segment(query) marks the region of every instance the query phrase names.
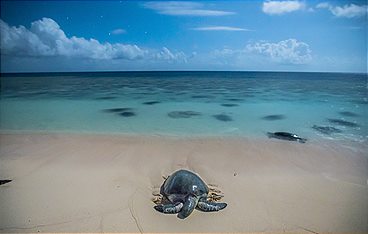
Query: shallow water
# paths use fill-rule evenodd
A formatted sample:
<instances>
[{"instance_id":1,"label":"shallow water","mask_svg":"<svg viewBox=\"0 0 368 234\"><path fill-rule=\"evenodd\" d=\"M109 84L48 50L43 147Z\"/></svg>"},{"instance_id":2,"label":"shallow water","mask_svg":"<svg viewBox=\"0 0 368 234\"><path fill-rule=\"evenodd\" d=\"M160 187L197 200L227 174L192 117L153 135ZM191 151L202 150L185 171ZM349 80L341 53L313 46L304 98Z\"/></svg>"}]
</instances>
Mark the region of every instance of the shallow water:
<instances>
[{"instance_id":1,"label":"shallow water","mask_svg":"<svg viewBox=\"0 0 368 234\"><path fill-rule=\"evenodd\" d=\"M368 120L367 76L363 74L319 73L282 73L260 72L126 72L122 73L55 73L33 74L1 74L0 130L25 130L75 132L90 132L192 136L235 136L266 137L266 133L276 131L288 131L310 139L324 138L363 141L368 139ZM331 127L341 130L328 134L312 126Z\"/></svg>"}]
</instances>

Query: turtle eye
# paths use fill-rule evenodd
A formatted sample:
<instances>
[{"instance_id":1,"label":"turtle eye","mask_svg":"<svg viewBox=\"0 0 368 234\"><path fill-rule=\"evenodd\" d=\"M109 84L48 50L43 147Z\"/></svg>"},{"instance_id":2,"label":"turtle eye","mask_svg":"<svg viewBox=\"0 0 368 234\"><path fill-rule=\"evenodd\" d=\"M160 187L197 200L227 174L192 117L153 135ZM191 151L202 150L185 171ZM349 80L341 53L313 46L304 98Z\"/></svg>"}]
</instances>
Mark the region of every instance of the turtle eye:
<instances>
[{"instance_id":1,"label":"turtle eye","mask_svg":"<svg viewBox=\"0 0 368 234\"><path fill-rule=\"evenodd\" d=\"M200 190L196 190L196 195L198 195L202 194L202 191Z\"/></svg>"}]
</instances>

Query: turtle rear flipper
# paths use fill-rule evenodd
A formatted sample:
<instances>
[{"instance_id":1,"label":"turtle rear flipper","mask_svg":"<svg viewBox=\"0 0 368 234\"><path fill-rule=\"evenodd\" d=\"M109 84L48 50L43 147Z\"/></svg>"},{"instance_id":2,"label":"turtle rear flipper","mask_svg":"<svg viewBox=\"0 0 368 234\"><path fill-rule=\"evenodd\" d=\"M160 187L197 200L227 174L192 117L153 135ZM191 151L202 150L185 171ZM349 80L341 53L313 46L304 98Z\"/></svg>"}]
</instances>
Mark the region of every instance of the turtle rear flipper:
<instances>
[{"instance_id":1,"label":"turtle rear flipper","mask_svg":"<svg viewBox=\"0 0 368 234\"><path fill-rule=\"evenodd\" d=\"M300 138L300 137L296 140L301 143L306 143L307 139L305 138Z\"/></svg>"},{"instance_id":2,"label":"turtle rear flipper","mask_svg":"<svg viewBox=\"0 0 368 234\"><path fill-rule=\"evenodd\" d=\"M223 209L228 205L225 203L218 203L206 201L199 201L197 207L200 210L205 212L209 212L218 211Z\"/></svg>"},{"instance_id":3,"label":"turtle rear flipper","mask_svg":"<svg viewBox=\"0 0 368 234\"><path fill-rule=\"evenodd\" d=\"M169 214L173 214L178 213L182 210L183 204L184 203L178 202L174 204L164 204L166 205L161 204L154 206L155 210L156 210L162 213Z\"/></svg>"}]
</instances>

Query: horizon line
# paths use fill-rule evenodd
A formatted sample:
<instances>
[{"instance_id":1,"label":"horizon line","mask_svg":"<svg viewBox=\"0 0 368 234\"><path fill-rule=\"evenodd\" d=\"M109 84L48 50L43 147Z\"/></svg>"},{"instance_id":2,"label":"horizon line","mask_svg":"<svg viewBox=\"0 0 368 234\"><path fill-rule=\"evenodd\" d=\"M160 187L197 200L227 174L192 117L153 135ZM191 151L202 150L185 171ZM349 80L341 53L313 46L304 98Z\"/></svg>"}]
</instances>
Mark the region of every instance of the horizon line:
<instances>
[{"instance_id":1,"label":"horizon line","mask_svg":"<svg viewBox=\"0 0 368 234\"><path fill-rule=\"evenodd\" d=\"M34 71L14 72L12 71L8 72L4 72L0 71L0 76L7 74L38 74L55 73L53 74L60 73L114 73L137 73L142 72L140 73L149 72L242 72L247 73L245 72L274 73L328 73L351 74L368 74L368 71L364 72L360 72L338 71L298 71L276 70L263 70L265 71L259 70L113 70L115 71L109 70L104 71L98 70L100 71Z\"/></svg>"}]
</instances>

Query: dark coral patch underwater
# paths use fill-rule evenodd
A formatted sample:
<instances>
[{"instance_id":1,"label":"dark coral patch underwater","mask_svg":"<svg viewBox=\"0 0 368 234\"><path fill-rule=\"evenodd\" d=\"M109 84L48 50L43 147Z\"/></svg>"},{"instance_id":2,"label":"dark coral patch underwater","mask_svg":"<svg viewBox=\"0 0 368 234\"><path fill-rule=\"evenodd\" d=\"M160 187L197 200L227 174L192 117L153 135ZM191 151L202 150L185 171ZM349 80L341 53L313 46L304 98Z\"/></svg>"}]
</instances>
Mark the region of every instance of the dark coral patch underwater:
<instances>
[{"instance_id":1,"label":"dark coral patch underwater","mask_svg":"<svg viewBox=\"0 0 368 234\"><path fill-rule=\"evenodd\" d=\"M196 99L207 98L214 98L214 96L210 95L194 95L190 97Z\"/></svg>"},{"instance_id":2,"label":"dark coral patch underwater","mask_svg":"<svg viewBox=\"0 0 368 234\"><path fill-rule=\"evenodd\" d=\"M127 117L131 117L136 116L136 113L129 111L125 111L127 112L123 112L119 113L120 116Z\"/></svg>"},{"instance_id":3,"label":"dark coral patch underwater","mask_svg":"<svg viewBox=\"0 0 368 234\"><path fill-rule=\"evenodd\" d=\"M105 112L112 113L117 113L122 112L131 111L134 109L130 108L112 108L108 109L104 109L103 111Z\"/></svg>"},{"instance_id":4,"label":"dark coral patch underwater","mask_svg":"<svg viewBox=\"0 0 368 234\"><path fill-rule=\"evenodd\" d=\"M284 119L287 118L283 115L268 115L263 117L260 119L271 121Z\"/></svg>"},{"instance_id":5,"label":"dark coral patch underwater","mask_svg":"<svg viewBox=\"0 0 368 234\"><path fill-rule=\"evenodd\" d=\"M168 116L175 119L182 118L190 118L190 117L202 115L201 114L200 112L192 111L173 111L168 113Z\"/></svg>"},{"instance_id":6,"label":"dark coral patch underwater","mask_svg":"<svg viewBox=\"0 0 368 234\"><path fill-rule=\"evenodd\" d=\"M112 100L118 98L114 96L102 96L104 97L100 97L94 98L97 100Z\"/></svg>"},{"instance_id":7,"label":"dark coral patch underwater","mask_svg":"<svg viewBox=\"0 0 368 234\"><path fill-rule=\"evenodd\" d=\"M157 104L162 102L159 101L147 101L149 102L144 102L141 104L148 105L152 105Z\"/></svg>"},{"instance_id":8,"label":"dark coral patch underwater","mask_svg":"<svg viewBox=\"0 0 368 234\"><path fill-rule=\"evenodd\" d=\"M232 117L228 115L224 114L216 114L218 115L213 115L214 118L220 121L226 122L231 121L233 121Z\"/></svg>"},{"instance_id":9,"label":"dark coral patch underwater","mask_svg":"<svg viewBox=\"0 0 368 234\"><path fill-rule=\"evenodd\" d=\"M226 98L226 100L231 101L236 101L234 102L238 101L237 102L245 101L243 99L237 98Z\"/></svg>"},{"instance_id":10,"label":"dark coral patch underwater","mask_svg":"<svg viewBox=\"0 0 368 234\"><path fill-rule=\"evenodd\" d=\"M343 132L339 129L334 127L328 126L323 126L313 125L312 128L317 131L324 134L329 135L333 134L334 133L339 133Z\"/></svg>"},{"instance_id":11,"label":"dark coral patch underwater","mask_svg":"<svg viewBox=\"0 0 368 234\"><path fill-rule=\"evenodd\" d=\"M359 127L359 124L352 122L344 120L338 119L333 119L329 118L328 120L330 123L337 124L342 126L351 127Z\"/></svg>"},{"instance_id":12,"label":"dark coral patch underwater","mask_svg":"<svg viewBox=\"0 0 368 234\"><path fill-rule=\"evenodd\" d=\"M227 107L231 107L240 106L238 104L228 103L223 103L225 104L221 104L221 106Z\"/></svg>"},{"instance_id":13,"label":"dark coral patch underwater","mask_svg":"<svg viewBox=\"0 0 368 234\"><path fill-rule=\"evenodd\" d=\"M339 112L340 115L348 117L354 117L358 116L358 114L348 111L343 111Z\"/></svg>"}]
</instances>

